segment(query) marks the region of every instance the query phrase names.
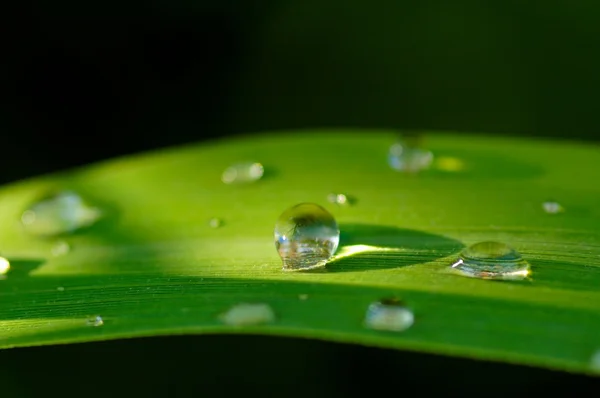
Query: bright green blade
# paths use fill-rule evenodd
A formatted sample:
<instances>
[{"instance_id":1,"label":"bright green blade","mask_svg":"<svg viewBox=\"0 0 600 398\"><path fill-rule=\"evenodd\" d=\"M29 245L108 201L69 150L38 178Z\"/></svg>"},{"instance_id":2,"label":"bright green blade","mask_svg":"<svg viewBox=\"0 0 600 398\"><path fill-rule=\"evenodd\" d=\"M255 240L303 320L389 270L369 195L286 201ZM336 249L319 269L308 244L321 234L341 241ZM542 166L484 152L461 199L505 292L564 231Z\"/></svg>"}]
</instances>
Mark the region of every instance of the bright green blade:
<instances>
[{"instance_id":1,"label":"bright green blade","mask_svg":"<svg viewBox=\"0 0 600 398\"><path fill-rule=\"evenodd\" d=\"M594 373L594 355L600 347L600 192L597 167L600 163L599 147L571 143L457 135L429 134L425 144L436 155L432 168L415 176L399 173L388 167L386 156L395 134L386 132L318 131L272 134L226 140L115 160L65 174L49 176L8 186L0 191L2 254L11 261L11 269L0 283L0 348L171 334L227 333L257 333L304 337L511 362L581 372ZM300 202L316 202L335 215L343 235L337 253L350 254L329 264L325 273L284 273L273 240L274 222L285 209ZM74 190L104 211L106 217L94 226L63 238L43 239L28 235L19 220L28 205L48 192L62 189ZM518 250L533 267L530 281L490 281L453 275L447 271L464 246L490 240L504 242ZM402 299L415 315L414 325L401 333L365 329L363 322L369 303L392 296ZM224 324L218 316L233 305L244 302L269 304L277 316L271 324L237 327ZM262 162L266 173L260 181L244 185L226 185L221 180L222 170L239 161ZM329 193L343 193L357 199L355 204L342 206L326 201ZM553 199L566 209L560 214L546 214L541 203ZM68 254L55 252L61 240L71 245ZM213 229L208 223L213 216L223 220L223 226ZM104 325L94 326L95 316L101 316Z\"/></svg>"}]
</instances>

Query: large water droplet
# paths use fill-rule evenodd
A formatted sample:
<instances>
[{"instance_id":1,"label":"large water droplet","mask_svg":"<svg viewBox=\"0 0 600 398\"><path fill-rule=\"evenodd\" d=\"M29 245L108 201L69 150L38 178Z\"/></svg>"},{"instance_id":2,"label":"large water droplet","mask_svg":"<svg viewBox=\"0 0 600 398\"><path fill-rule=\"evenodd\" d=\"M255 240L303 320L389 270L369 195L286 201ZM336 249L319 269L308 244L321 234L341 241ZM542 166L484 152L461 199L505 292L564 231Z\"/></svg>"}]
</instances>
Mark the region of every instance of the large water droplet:
<instances>
[{"instance_id":1,"label":"large water droplet","mask_svg":"<svg viewBox=\"0 0 600 398\"><path fill-rule=\"evenodd\" d=\"M551 214L555 214L560 213L564 211L564 208L558 203L554 201L545 201L547 202L543 202L542 207L546 213Z\"/></svg>"},{"instance_id":2,"label":"large water droplet","mask_svg":"<svg viewBox=\"0 0 600 398\"><path fill-rule=\"evenodd\" d=\"M370 329L400 332L410 328L414 322L414 313L397 299L385 299L371 304L370 304L367 310L364 322L365 326Z\"/></svg>"},{"instance_id":3,"label":"large water droplet","mask_svg":"<svg viewBox=\"0 0 600 398\"><path fill-rule=\"evenodd\" d=\"M96 327L102 326L104 324L104 320L103 319L100 315L96 315L91 317L86 320L86 324L89 326Z\"/></svg>"},{"instance_id":4,"label":"large water droplet","mask_svg":"<svg viewBox=\"0 0 600 398\"><path fill-rule=\"evenodd\" d=\"M283 262L283 270L307 270L322 267L335 252L338 246L340 233L339 228L333 216L321 206L311 203L301 203L290 208L283 212L277 221L275 226L274 235L276 248Z\"/></svg>"},{"instance_id":5,"label":"large water droplet","mask_svg":"<svg viewBox=\"0 0 600 398\"><path fill-rule=\"evenodd\" d=\"M3 257L0 257L0 280L4 279L6 278L6 274L9 272L10 268L10 261Z\"/></svg>"},{"instance_id":6,"label":"large water droplet","mask_svg":"<svg viewBox=\"0 0 600 398\"><path fill-rule=\"evenodd\" d=\"M242 183L250 183L258 180L262 177L264 173L264 169L261 163L237 163L232 165L225 170L222 175L222 181L227 184Z\"/></svg>"},{"instance_id":7,"label":"large water droplet","mask_svg":"<svg viewBox=\"0 0 600 398\"><path fill-rule=\"evenodd\" d=\"M234 326L244 326L264 324L273 322L275 319L275 314L272 308L268 304L260 303L241 303L232 307L226 312L220 315L220 318L223 323Z\"/></svg>"},{"instance_id":8,"label":"large water droplet","mask_svg":"<svg viewBox=\"0 0 600 398\"><path fill-rule=\"evenodd\" d=\"M101 211L97 208L89 206L80 196L71 191L64 191L40 201L34 204L22 214L21 220L23 225L28 232L34 235L43 236L49 236L73 232L81 228L89 226L95 223L102 215Z\"/></svg>"},{"instance_id":9,"label":"large water droplet","mask_svg":"<svg viewBox=\"0 0 600 398\"><path fill-rule=\"evenodd\" d=\"M458 260L451 267L464 276L483 279L516 280L526 279L530 272L530 265L521 256L518 252L509 246L503 243L487 241L489 242L481 242L468 247L462 251Z\"/></svg>"}]
</instances>

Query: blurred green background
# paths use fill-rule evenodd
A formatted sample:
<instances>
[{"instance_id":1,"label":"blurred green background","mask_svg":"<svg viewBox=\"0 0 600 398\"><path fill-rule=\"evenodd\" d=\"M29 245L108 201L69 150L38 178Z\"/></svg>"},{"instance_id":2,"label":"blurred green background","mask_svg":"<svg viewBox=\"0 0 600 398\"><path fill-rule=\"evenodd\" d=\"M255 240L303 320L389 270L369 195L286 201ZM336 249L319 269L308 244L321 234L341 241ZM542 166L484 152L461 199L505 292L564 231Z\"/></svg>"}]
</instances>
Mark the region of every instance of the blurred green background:
<instances>
[{"instance_id":1,"label":"blurred green background","mask_svg":"<svg viewBox=\"0 0 600 398\"><path fill-rule=\"evenodd\" d=\"M2 183L117 156L178 144L268 130L322 127L413 128L590 140L596 146L600 124L597 95L600 90L600 3L591 0L513 1L378 1L254 0L151 2L111 0L93 4L69 1L16 4L0 15L5 52L0 63L0 118L5 164L0 175ZM289 339L229 337L151 338L134 341L0 351L0 384L9 397L41 396L51 390L87 397L100 395L183 396L236 388L239 393L273 392L336 396L372 393L384 384L400 395L417 387L421 391L488 392L491 385L496 392L522 396L547 388L575 392L597 386L595 379L524 368Z\"/></svg>"}]
</instances>

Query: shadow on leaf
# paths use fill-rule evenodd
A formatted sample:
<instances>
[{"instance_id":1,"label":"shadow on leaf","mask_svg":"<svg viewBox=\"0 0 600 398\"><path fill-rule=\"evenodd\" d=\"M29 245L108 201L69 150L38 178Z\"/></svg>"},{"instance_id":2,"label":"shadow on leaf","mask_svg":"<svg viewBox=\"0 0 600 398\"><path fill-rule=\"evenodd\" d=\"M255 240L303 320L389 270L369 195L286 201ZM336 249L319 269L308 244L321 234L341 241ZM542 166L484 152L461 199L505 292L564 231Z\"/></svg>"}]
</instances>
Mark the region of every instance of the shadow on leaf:
<instances>
[{"instance_id":1,"label":"shadow on leaf","mask_svg":"<svg viewBox=\"0 0 600 398\"><path fill-rule=\"evenodd\" d=\"M413 230L387 226L364 224L340 224L340 245L336 254L327 265L328 272L337 272L360 271L394 268L428 262L450 255L457 252L464 247L461 242L444 236Z\"/></svg>"}]
</instances>

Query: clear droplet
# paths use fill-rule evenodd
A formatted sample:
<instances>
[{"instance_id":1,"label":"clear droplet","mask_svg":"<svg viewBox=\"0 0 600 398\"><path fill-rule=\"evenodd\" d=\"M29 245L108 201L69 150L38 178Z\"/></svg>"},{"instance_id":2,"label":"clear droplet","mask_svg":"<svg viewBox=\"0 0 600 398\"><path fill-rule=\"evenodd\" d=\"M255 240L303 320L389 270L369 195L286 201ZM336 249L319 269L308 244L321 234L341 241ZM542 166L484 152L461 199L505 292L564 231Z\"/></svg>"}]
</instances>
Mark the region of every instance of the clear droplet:
<instances>
[{"instance_id":1,"label":"clear droplet","mask_svg":"<svg viewBox=\"0 0 600 398\"><path fill-rule=\"evenodd\" d=\"M283 270L289 271L294 270L307 270L322 267L335 252L338 246L340 233L338 226L333 216L321 206L311 203L301 203L290 208L283 212L276 222L274 233L275 245L283 263Z\"/></svg>"},{"instance_id":2,"label":"clear droplet","mask_svg":"<svg viewBox=\"0 0 600 398\"><path fill-rule=\"evenodd\" d=\"M209 226L212 228L219 228L221 225L222 227L222 220L218 218L211 218L209 221Z\"/></svg>"},{"instance_id":3,"label":"clear droplet","mask_svg":"<svg viewBox=\"0 0 600 398\"><path fill-rule=\"evenodd\" d=\"M555 214L560 213L564 211L564 208L558 203L554 201L545 201L547 202L543 202L542 206L544 211L549 214Z\"/></svg>"},{"instance_id":4,"label":"clear droplet","mask_svg":"<svg viewBox=\"0 0 600 398\"><path fill-rule=\"evenodd\" d=\"M275 314L272 308L268 304L260 303L241 303L232 307L226 312L220 315L220 319L223 323L234 326L244 326L257 325L274 322L275 318Z\"/></svg>"},{"instance_id":5,"label":"clear droplet","mask_svg":"<svg viewBox=\"0 0 600 398\"><path fill-rule=\"evenodd\" d=\"M392 169L403 172L414 173L429 168L433 160L433 155L430 151L402 142L397 142L390 147L388 157L388 162Z\"/></svg>"},{"instance_id":6,"label":"clear droplet","mask_svg":"<svg viewBox=\"0 0 600 398\"><path fill-rule=\"evenodd\" d=\"M593 372L600 373L600 350L596 350L593 354L590 359L590 364L589 362L590 367Z\"/></svg>"},{"instance_id":7,"label":"clear droplet","mask_svg":"<svg viewBox=\"0 0 600 398\"><path fill-rule=\"evenodd\" d=\"M530 273L530 265L521 256L518 252L509 246L503 243L487 241L475 244L467 248L462 251L459 258L451 267L464 276L483 279L514 280L519 280L527 278Z\"/></svg>"},{"instance_id":8,"label":"clear droplet","mask_svg":"<svg viewBox=\"0 0 600 398\"><path fill-rule=\"evenodd\" d=\"M61 256L67 254L70 250L70 246L67 242L63 241L59 241L52 247L51 251L52 255L56 257Z\"/></svg>"},{"instance_id":9,"label":"clear droplet","mask_svg":"<svg viewBox=\"0 0 600 398\"><path fill-rule=\"evenodd\" d=\"M97 208L89 206L79 195L71 191L64 191L40 201L33 205L22 214L21 220L23 225L28 232L34 235L41 236L50 236L73 232L81 228L89 226L95 223L102 215L101 211Z\"/></svg>"},{"instance_id":10,"label":"clear droplet","mask_svg":"<svg viewBox=\"0 0 600 398\"><path fill-rule=\"evenodd\" d=\"M9 272L10 268L10 264L9 260L3 257L0 257L0 280L5 279L8 272Z\"/></svg>"},{"instance_id":11,"label":"clear droplet","mask_svg":"<svg viewBox=\"0 0 600 398\"><path fill-rule=\"evenodd\" d=\"M103 319L100 315L96 315L98 316L95 316L88 318L86 322L88 326L97 327L102 326L104 323Z\"/></svg>"},{"instance_id":12,"label":"clear droplet","mask_svg":"<svg viewBox=\"0 0 600 398\"><path fill-rule=\"evenodd\" d=\"M350 200L349 199L345 194L339 193L338 194L334 193L330 193L327 197L328 201L335 204L342 205L346 205L350 204Z\"/></svg>"},{"instance_id":13,"label":"clear droplet","mask_svg":"<svg viewBox=\"0 0 600 398\"><path fill-rule=\"evenodd\" d=\"M397 299L385 299L369 305L364 321L365 327L371 329L397 332L401 332L411 327L414 322L414 313Z\"/></svg>"},{"instance_id":14,"label":"clear droplet","mask_svg":"<svg viewBox=\"0 0 600 398\"><path fill-rule=\"evenodd\" d=\"M258 163L249 163L240 163L234 164L229 167L223 172L222 177L222 181L227 184L247 183L251 183L256 181L262 178L264 173L264 169L262 164Z\"/></svg>"}]
</instances>

